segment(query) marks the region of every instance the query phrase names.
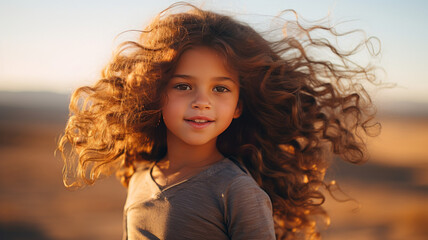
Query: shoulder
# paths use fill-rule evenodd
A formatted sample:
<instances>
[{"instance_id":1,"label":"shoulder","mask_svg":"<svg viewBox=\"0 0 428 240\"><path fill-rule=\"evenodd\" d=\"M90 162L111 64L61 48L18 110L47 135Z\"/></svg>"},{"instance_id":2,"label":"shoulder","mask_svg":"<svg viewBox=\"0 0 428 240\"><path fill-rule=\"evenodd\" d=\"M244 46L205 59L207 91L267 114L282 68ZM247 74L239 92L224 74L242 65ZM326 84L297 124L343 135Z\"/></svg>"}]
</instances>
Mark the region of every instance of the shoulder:
<instances>
[{"instance_id":1,"label":"shoulder","mask_svg":"<svg viewBox=\"0 0 428 240\"><path fill-rule=\"evenodd\" d=\"M223 200L225 221L229 235L233 239L275 239L275 234L273 218L272 203L269 196L256 182L249 173L239 172L236 168L232 168L236 174L227 181L228 183L225 187L222 196Z\"/></svg>"},{"instance_id":2,"label":"shoulder","mask_svg":"<svg viewBox=\"0 0 428 240\"><path fill-rule=\"evenodd\" d=\"M229 183L224 190L224 194L223 197L226 205L231 206L236 206L238 205L242 207L246 206L250 209L253 207L264 207L271 212L272 210L272 205L271 200L269 196L255 181L251 176L247 175L239 175L232 179Z\"/></svg>"},{"instance_id":3,"label":"shoulder","mask_svg":"<svg viewBox=\"0 0 428 240\"><path fill-rule=\"evenodd\" d=\"M221 179L224 183L225 191L239 191L247 189L254 191L260 192L264 192L259 186L246 168L236 160L229 159L225 164L226 167L219 172L217 177Z\"/></svg>"},{"instance_id":4,"label":"shoulder","mask_svg":"<svg viewBox=\"0 0 428 240\"><path fill-rule=\"evenodd\" d=\"M241 204L252 203L260 204L261 203L271 209L271 201L269 196L257 183L250 174L247 169L238 162L228 159L228 161L225 161L223 166L220 170L222 171L217 171L212 178L212 184L216 184L221 191L221 196L225 205L229 205L234 202L241 202Z\"/></svg>"},{"instance_id":5,"label":"shoulder","mask_svg":"<svg viewBox=\"0 0 428 240\"><path fill-rule=\"evenodd\" d=\"M147 165L141 165L136 168L135 171L131 177L129 182L127 194L127 197L125 205L125 209L126 209L135 203L145 199L151 195L149 194L153 191L149 188L151 187L149 179L149 176L150 164L145 164Z\"/></svg>"},{"instance_id":6,"label":"shoulder","mask_svg":"<svg viewBox=\"0 0 428 240\"><path fill-rule=\"evenodd\" d=\"M260 187L250 175L238 175L240 176L235 176L229 183L225 190L227 194L228 194L253 195L251 194L267 196L268 197L267 193Z\"/></svg>"},{"instance_id":7,"label":"shoulder","mask_svg":"<svg viewBox=\"0 0 428 240\"><path fill-rule=\"evenodd\" d=\"M135 171L132 175L129 182L129 188L131 188L137 184L137 183L142 181L140 180L145 177L148 173L149 169L150 171L151 163L149 162L145 163L140 163L135 167Z\"/></svg>"},{"instance_id":8,"label":"shoulder","mask_svg":"<svg viewBox=\"0 0 428 240\"><path fill-rule=\"evenodd\" d=\"M245 184L250 184L258 186L257 184L248 172L248 170L243 166L235 160L229 158L225 158L224 160L207 170L204 174L208 181L212 184L216 186L216 188L223 190L221 191L225 191L235 182Z\"/></svg>"}]
</instances>

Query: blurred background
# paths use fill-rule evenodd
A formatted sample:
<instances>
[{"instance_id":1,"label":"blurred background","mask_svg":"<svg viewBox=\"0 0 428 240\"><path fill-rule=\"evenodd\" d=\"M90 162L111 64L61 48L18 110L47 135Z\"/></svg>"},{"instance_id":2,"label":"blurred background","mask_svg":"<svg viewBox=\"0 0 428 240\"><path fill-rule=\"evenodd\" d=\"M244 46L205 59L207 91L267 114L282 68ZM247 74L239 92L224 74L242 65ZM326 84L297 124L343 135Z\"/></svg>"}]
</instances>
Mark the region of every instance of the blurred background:
<instances>
[{"instance_id":1,"label":"blurred background","mask_svg":"<svg viewBox=\"0 0 428 240\"><path fill-rule=\"evenodd\" d=\"M62 184L62 162L59 156L53 157L56 143L66 124L70 94L79 86L92 84L99 78L101 69L110 59L113 49L123 40L119 33L132 29L141 29L158 13L175 1L132 1L92 0L59 1L49 0L34 1L16 0L0 0L0 239L120 239L122 232L122 211L127 192L114 177L100 181L94 186L75 191L67 191ZM332 23L345 22L342 30L360 28L369 36L374 35L381 40L382 54L375 59L384 70L378 73L381 81L395 84L395 88L378 90L369 87L379 112L379 119L383 127L380 136L369 141L370 159L365 165L357 166L334 160L326 177L334 179L345 192L359 202L340 203L328 197L325 205L331 219L331 225L328 229L321 228L323 239L428 239L428 77L426 59L428 55L428 30L424 27L428 19L426 12L428 5L427 1L365 0L333 0L243 1L209 0L189 2L201 7L231 14L244 21L259 23L285 9L295 9L305 20L317 20L327 16Z\"/></svg>"}]
</instances>

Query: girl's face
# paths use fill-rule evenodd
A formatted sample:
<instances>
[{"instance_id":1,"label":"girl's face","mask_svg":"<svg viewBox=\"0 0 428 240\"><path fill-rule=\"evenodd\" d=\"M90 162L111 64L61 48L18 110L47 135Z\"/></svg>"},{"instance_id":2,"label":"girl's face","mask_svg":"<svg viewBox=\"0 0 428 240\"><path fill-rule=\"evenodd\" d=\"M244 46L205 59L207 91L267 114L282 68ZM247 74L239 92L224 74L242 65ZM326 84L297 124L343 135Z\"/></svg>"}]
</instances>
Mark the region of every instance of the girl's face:
<instances>
[{"instance_id":1,"label":"girl's face","mask_svg":"<svg viewBox=\"0 0 428 240\"><path fill-rule=\"evenodd\" d=\"M239 117L241 113L241 108L238 104L239 94L239 82L237 72L232 72L227 70L224 65L224 59L214 50L207 47L197 47L185 51L180 58L174 74L167 86L166 91L167 98L162 110L163 119L167 128L167 139L174 138L190 145L202 145L215 140L221 133L227 129L233 119Z\"/></svg>"}]
</instances>

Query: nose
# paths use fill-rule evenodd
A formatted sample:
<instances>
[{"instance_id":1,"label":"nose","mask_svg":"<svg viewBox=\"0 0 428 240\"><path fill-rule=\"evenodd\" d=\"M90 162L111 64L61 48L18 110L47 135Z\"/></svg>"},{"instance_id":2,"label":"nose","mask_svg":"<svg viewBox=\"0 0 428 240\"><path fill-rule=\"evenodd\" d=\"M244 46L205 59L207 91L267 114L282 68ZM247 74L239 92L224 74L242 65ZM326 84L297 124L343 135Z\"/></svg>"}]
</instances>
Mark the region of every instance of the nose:
<instances>
[{"instance_id":1,"label":"nose","mask_svg":"<svg viewBox=\"0 0 428 240\"><path fill-rule=\"evenodd\" d=\"M192 109L200 109L198 110L210 109L211 107L211 103L209 98L206 93L198 92L195 97L193 102L191 104Z\"/></svg>"}]
</instances>

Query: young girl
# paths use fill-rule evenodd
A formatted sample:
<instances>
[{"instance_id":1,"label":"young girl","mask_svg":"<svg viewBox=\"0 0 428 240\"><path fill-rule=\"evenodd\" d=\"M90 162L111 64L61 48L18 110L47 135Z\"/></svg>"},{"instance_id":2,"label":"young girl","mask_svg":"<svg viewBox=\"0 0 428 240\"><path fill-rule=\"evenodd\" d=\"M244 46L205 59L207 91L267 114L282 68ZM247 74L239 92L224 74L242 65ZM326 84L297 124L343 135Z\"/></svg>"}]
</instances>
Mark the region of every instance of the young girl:
<instances>
[{"instance_id":1,"label":"young girl","mask_svg":"<svg viewBox=\"0 0 428 240\"><path fill-rule=\"evenodd\" d=\"M358 48L345 52L334 47L325 39L314 39L311 35L315 29L337 37L334 29L321 26L302 27L296 22L300 36L285 35L279 40L269 41L247 25L224 15L202 10L190 5L191 10L183 12L174 11L180 6L174 5L161 13L142 33L138 41L124 43L95 85L82 87L76 90L71 99L69 120L65 132L59 144L65 162L64 183L68 187L92 184L100 177L116 172L124 185L128 187L128 195L124 211L124 239L286 239L320 237L313 216L324 213L321 206L325 197L319 190L319 186L330 187L323 182L329 154L333 153L348 161L359 162L364 159L364 144L361 134L369 127L371 100L358 80L373 80L372 67L359 67L350 60ZM315 54L323 51L330 60L322 60ZM66 154L66 143L72 144L71 155Z\"/></svg>"}]
</instances>

